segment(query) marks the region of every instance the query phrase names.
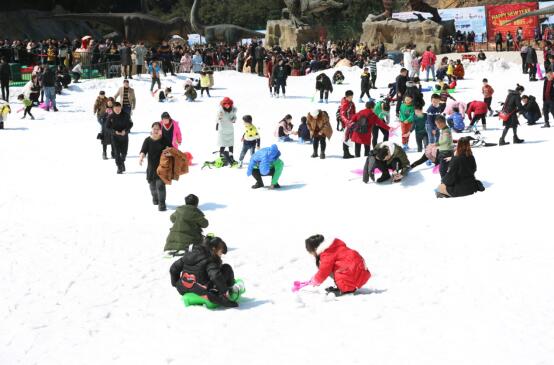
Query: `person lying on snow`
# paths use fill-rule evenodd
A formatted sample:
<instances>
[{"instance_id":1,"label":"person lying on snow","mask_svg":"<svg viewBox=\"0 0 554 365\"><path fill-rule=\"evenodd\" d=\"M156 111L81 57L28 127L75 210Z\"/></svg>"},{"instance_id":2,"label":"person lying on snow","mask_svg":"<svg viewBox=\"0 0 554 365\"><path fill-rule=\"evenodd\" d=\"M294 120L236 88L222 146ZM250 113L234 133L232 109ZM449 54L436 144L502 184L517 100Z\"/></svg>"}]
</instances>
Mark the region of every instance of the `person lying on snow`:
<instances>
[{"instance_id":1,"label":"person lying on snow","mask_svg":"<svg viewBox=\"0 0 554 365\"><path fill-rule=\"evenodd\" d=\"M390 141L386 141L378 144L371 152L367 159L364 167L363 178L364 183L368 182L370 177L375 182L374 169L378 168L382 173L381 177L378 178L376 182L381 183L390 179L391 177L389 169L393 170L392 182L400 182L408 173L410 169L410 163L406 154L402 147Z\"/></svg>"},{"instance_id":2,"label":"person lying on snow","mask_svg":"<svg viewBox=\"0 0 554 365\"><path fill-rule=\"evenodd\" d=\"M321 285L330 275L334 281L336 286L326 288L327 293L333 293L337 296L352 293L366 284L371 276L371 274L367 268L364 260L358 252L347 247L345 243L337 238L330 240L325 240L324 235L317 234L309 237L305 241L305 245L307 252L315 257L318 271L310 281L310 284L317 286Z\"/></svg>"},{"instance_id":3,"label":"person lying on snow","mask_svg":"<svg viewBox=\"0 0 554 365\"><path fill-rule=\"evenodd\" d=\"M227 247L225 243L221 238L208 236L204 240L201 245L195 245L190 252L185 253L185 255L171 265L170 270L171 283L176 289L181 296L187 293L194 293L209 300L210 301L223 307L238 307L239 304L229 299L229 291L233 286L235 282L233 268L228 264L223 264L221 256L227 253Z\"/></svg>"}]
</instances>

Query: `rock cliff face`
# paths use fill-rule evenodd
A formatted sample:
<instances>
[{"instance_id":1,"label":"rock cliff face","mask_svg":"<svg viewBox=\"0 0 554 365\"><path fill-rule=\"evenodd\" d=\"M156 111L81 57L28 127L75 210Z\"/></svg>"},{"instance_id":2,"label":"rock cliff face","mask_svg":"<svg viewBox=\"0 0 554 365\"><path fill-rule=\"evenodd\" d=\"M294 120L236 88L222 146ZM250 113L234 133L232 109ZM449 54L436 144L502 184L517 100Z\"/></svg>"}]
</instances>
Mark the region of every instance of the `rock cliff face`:
<instances>
[{"instance_id":1,"label":"rock cliff face","mask_svg":"<svg viewBox=\"0 0 554 365\"><path fill-rule=\"evenodd\" d=\"M279 45L282 49L295 48L304 43L316 41L319 39L319 29L317 28L308 27L305 29L299 29L293 25L292 21L287 19L280 20L271 20L267 22L267 25L265 39L265 47L272 47L275 45Z\"/></svg>"},{"instance_id":2,"label":"rock cliff face","mask_svg":"<svg viewBox=\"0 0 554 365\"><path fill-rule=\"evenodd\" d=\"M526 2L529 0L427 0L426 2L430 5L439 9L464 7L479 6L498 4L517 3L522 2ZM408 0L397 0L400 1L399 8L400 6L401 11L411 11L410 5Z\"/></svg>"},{"instance_id":3,"label":"rock cliff face","mask_svg":"<svg viewBox=\"0 0 554 365\"><path fill-rule=\"evenodd\" d=\"M370 15L363 24L363 30L360 42L367 44L371 47L377 46L381 42L383 42L387 50L399 50L410 44L416 44L418 52L423 52L427 46L432 46L437 53L441 51L442 38L443 34L446 30L445 27L429 20L421 22L402 22L395 20L372 21L374 16Z\"/></svg>"},{"instance_id":4,"label":"rock cliff face","mask_svg":"<svg viewBox=\"0 0 554 365\"><path fill-rule=\"evenodd\" d=\"M71 39L85 35L98 36L98 33L85 22L62 22L57 20L39 19L53 14L50 12L31 10L22 10L20 11L14 11L0 12L0 36L4 39L31 39L36 40L50 38L62 39L63 37L67 37Z\"/></svg>"}]
</instances>

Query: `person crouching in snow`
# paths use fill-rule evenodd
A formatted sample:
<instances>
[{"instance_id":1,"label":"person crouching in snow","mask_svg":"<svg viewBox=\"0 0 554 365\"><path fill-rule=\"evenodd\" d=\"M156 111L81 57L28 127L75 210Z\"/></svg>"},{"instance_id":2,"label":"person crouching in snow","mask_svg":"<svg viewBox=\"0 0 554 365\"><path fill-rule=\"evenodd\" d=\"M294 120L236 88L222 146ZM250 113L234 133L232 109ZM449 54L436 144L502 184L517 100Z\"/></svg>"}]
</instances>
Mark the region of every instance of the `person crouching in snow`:
<instances>
[{"instance_id":1,"label":"person crouching in snow","mask_svg":"<svg viewBox=\"0 0 554 365\"><path fill-rule=\"evenodd\" d=\"M159 211L166 211L166 206L165 202L166 196L166 190L164 182L161 180L156 171L160 162L160 159L164 149L171 146L162 135L162 126L160 122L154 122L152 125L151 135L144 140L140 153L139 164L142 166L144 158L147 156L148 165L147 165L146 178L148 182L152 196L152 200L153 204L158 206Z\"/></svg>"},{"instance_id":2,"label":"person crouching in snow","mask_svg":"<svg viewBox=\"0 0 554 365\"><path fill-rule=\"evenodd\" d=\"M191 79L186 79L184 88L185 92L184 94L188 102L194 102L197 97L197 93L194 87L193 83Z\"/></svg>"},{"instance_id":3,"label":"person crouching in snow","mask_svg":"<svg viewBox=\"0 0 554 365\"><path fill-rule=\"evenodd\" d=\"M333 75L333 84L339 84L339 85L343 83L345 78L343 73L339 70L337 70Z\"/></svg>"},{"instance_id":4,"label":"person crouching in snow","mask_svg":"<svg viewBox=\"0 0 554 365\"><path fill-rule=\"evenodd\" d=\"M345 243L337 238L330 240L325 240L324 235L318 234L309 237L305 241L306 250L315 257L318 271L311 280L310 283L315 286L320 286L330 275L333 279L336 286L325 289L327 293L333 293L337 296L352 293L366 284L371 276L371 274L367 268L364 260L358 252L347 247Z\"/></svg>"},{"instance_id":5,"label":"person crouching in snow","mask_svg":"<svg viewBox=\"0 0 554 365\"><path fill-rule=\"evenodd\" d=\"M305 116L301 117L301 122L298 128L297 134L298 136L298 143L302 144L307 143L312 143L312 141L310 131L307 124L307 119Z\"/></svg>"},{"instance_id":6,"label":"person crouching in snow","mask_svg":"<svg viewBox=\"0 0 554 365\"><path fill-rule=\"evenodd\" d=\"M295 141L289 136L295 134L293 130L294 125L292 123L292 116L288 113L279 123L276 131L276 135L279 139L280 142L291 142Z\"/></svg>"},{"instance_id":7,"label":"person crouching in snow","mask_svg":"<svg viewBox=\"0 0 554 365\"><path fill-rule=\"evenodd\" d=\"M307 117L307 123L311 138L313 139L313 153L311 157L314 158L318 157L318 148L321 144L321 152L319 156L321 159L325 159L326 138L330 139L333 133L333 130L330 124L329 119L328 113L326 111L322 111L318 109L314 109L316 110L310 112Z\"/></svg>"},{"instance_id":8,"label":"person crouching in snow","mask_svg":"<svg viewBox=\"0 0 554 365\"><path fill-rule=\"evenodd\" d=\"M521 98L522 108L523 106L522 113L523 117L527 120L527 125L534 125L538 123L536 123L542 116L540 108L537 103L535 97L531 95L528 96L524 94Z\"/></svg>"},{"instance_id":9,"label":"person crouching in snow","mask_svg":"<svg viewBox=\"0 0 554 365\"><path fill-rule=\"evenodd\" d=\"M159 102L164 102L171 101L171 100L173 97L171 95L172 90L171 87L166 87L165 89L159 92L158 99Z\"/></svg>"},{"instance_id":10,"label":"person crouching in snow","mask_svg":"<svg viewBox=\"0 0 554 365\"><path fill-rule=\"evenodd\" d=\"M320 98L319 103L324 103L322 102L328 103L329 93L333 93L333 87L331 81L328 76L324 73L320 73L316 78L316 88L319 92Z\"/></svg>"},{"instance_id":11,"label":"person crouching in snow","mask_svg":"<svg viewBox=\"0 0 554 365\"><path fill-rule=\"evenodd\" d=\"M178 149L182 142L182 136L180 128L179 123L171 118L168 112L163 112L161 116L162 136L167 146L172 147Z\"/></svg>"},{"instance_id":12,"label":"person crouching in snow","mask_svg":"<svg viewBox=\"0 0 554 365\"><path fill-rule=\"evenodd\" d=\"M164 251L168 252L174 256L179 256L189 249L189 245L201 244L204 238L203 233L203 228L207 228L209 223L204 214L198 207L199 201L198 197L194 194L190 194L185 197L185 205L180 206L171 214L170 219L173 225L166 239L166 243L164 247Z\"/></svg>"},{"instance_id":13,"label":"person crouching in snow","mask_svg":"<svg viewBox=\"0 0 554 365\"><path fill-rule=\"evenodd\" d=\"M252 186L252 189L257 189L265 186L261 177L271 175L272 179L270 189L280 188L278 181L282 172L284 164L282 160L279 158L281 154L278 148L274 143L272 146L261 149L254 154L251 159L247 171L247 176L252 176L256 179L256 184Z\"/></svg>"},{"instance_id":14,"label":"person crouching in snow","mask_svg":"<svg viewBox=\"0 0 554 365\"><path fill-rule=\"evenodd\" d=\"M260 149L260 144L261 142L259 134L256 127L252 123L252 118L249 114L242 117L244 123L245 131L241 139L243 143L242 149L239 158L239 168L242 168L244 158L249 150L252 157L254 153L255 149Z\"/></svg>"},{"instance_id":15,"label":"person crouching in snow","mask_svg":"<svg viewBox=\"0 0 554 365\"><path fill-rule=\"evenodd\" d=\"M458 133L462 133L465 129L464 116L457 107L454 107L451 114L447 117L447 123L449 127L453 130ZM472 128L471 124L468 128L468 130ZM471 103L467 105L469 106Z\"/></svg>"},{"instance_id":16,"label":"person crouching in snow","mask_svg":"<svg viewBox=\"0 0 554 365\"><path fill-rule=\"evenodd\" d=\"M230 300L228 295L235 282L233 268L228 264L223 264L221 256L227 253L227 247L224 241L218 237L206 237L201 245L195 245L190 252L185 253L183 257L173 263L170 268L171 283L177 290L180 295L188 293L194 293L205 298L214 303L226 307L238 307L238 303Z\"/></svg>"},{"instance_id":17,"label":"person crouching in snow","mask_svg":"<svg viewBox=\"0 0 554 365\"><path fill-rule=\"evenodd\" d=\"M368 182L370 177L372 181L375 181L374 170L377 167L382 173L381 177L378 178L376 182L379 183L385 182L391 178L389 171L390 168L394 171L393 178L393 182L400 182L409 173L410 167L410 163L406 154L402 147L390 141L379 143L373 150L372 150L365 163L363 174L363 179L364 183Z\"/></svg>"}]
</instances>

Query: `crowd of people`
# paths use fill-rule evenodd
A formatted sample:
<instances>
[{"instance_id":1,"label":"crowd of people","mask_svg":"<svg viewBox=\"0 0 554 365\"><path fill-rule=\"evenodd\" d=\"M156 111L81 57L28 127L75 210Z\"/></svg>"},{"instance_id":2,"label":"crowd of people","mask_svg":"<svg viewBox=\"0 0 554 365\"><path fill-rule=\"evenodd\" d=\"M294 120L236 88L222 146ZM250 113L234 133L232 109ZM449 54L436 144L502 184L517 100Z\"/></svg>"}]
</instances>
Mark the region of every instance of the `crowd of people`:
<instances>
[{"instance_id":1,"label":"crowd of people","mask_svg":"<svg viewBox=\"0 0 554 365\"><path fill-rule=\"evenodd\" d=\"M457 100L453 95L459 82L464 82L465 72L462 60L443 57L439 60L430 46L420 55L412 44L404 48L401 71L389 84L389 92L379 100L371 96L371 90L376 88L377 64L386 54L383 46L372 49L356 42L316 43L303 45L299 51L265 48L255 40L250 45L182 46L163 42L159 47L148 49L141 43L134 45L125 42L119 46L110 41L96 43L92 40L88 45L93 60L99 63L116 56L122 67L123 84L111 97L101 90L93 103L93 112L99 125L98 139L102 147L102 159L114 158L117 174L125 173L130 131L133 127L132 117L137 101L131 82L133 75L148 74L151 79L150 92L156 86L160 102L171 98L171 88L161 88L160 76L177 72L198 73L198 79L188 78L184 85L186 100L192 102L198 97L196 90L209 97L213 81L212 66L233 67L236 71L253 73L269 78L268 87L271 97L286 97L287 78L327 69L345 60L360 69L360 103L365 103L361 110L356 110L354 90L346 90L335 113L336 129L332 125L330 113L314 106L301 118L295 130L292 115L287 114L275 124L275 142L263 148L252 114L239 116L237 107L231 97L224 97L215 111L218 155L216 161L206 162L204 166L242 168L249 153L246 173L254 179L253 190L265 187L263 177L270 177L269 189L280 189L279 181L285 165L281 158L280 143L312 144L312 158L326 159L328 140L340 133L343 159L365 157L362 181L381 184L389 181L396 183L403 181L421 164L435 165L441 179L437 182L436 197L443 198L467 196L486 189L476 177L477 164L471 148L479 138L478 123L486 131L487 117L493 116L492 101L495 91L486 78L482 80L482 98L474 100ZM198 207L199 198L191 193L170 217L172 225L163 250L174 256L183 256L171 265L171 282L180 294L226 307L235 307L243 289L236 280L231 266L221 261L228 248L222 238L202 234L209 222ZM78 44L65 41L38 42L30 48L23 42L17 43L17 54L5 55L0 65L0 82L8 72L8 56L21 62L34 57L40 58L31 78L17 99L24 107L23 119L28 115L33 119L32 108L41 104L46 111L58 111L55 94L72 80L79 82L79 67L86 61L80 58L74 66L71 53ZM139 164L147 163L146 176L153 203L161 212L166 210L166 186L187 172L191 157L180 150L182 139L181 124L164 111L159 120L152 124L150 134L143 142L139 157ZM348 294L363 286L371 276L361 256L338 239L326 240L322 235L314 235L305 240L307 252L315 257L319 270L307 284L319 285L332 273L336 286L326 289L337 295ZM508 132L513 131L513 143L524 143L518 136L519 114L533 126L543 116L545 121L544 127L549 127L549 114L554 115L554 52L548 42L545 47L545 71L542 114L534 95L524 95L524 87L518 84L508 95L497 115L505 123L498 145L506 145ZM332 76L322 73L316 77L315 87L320 103L327 103L334 86L344 83L345 75L338 69ZM528 44L521 47L523 73L528 73L531 81L537 81L538 62L535 49ZM237 121L242 121L243 127L239 160L235 161L235 130ZM420 159L411 163L407 153L412 133ZM9 101L9 87L2 81L2 98ZM392 142L388 138L400 132L401 143ZM2 117L9 104L2 101L0 112ZM356 267L345 278L342 268ZM454 133L474 133L456 139ZM479 53L478 60L484 60L484 53ZM72 73L68 73L68 65L73 66ZM425 92L431 93L426 103Z\"/></svg>"}]
</instances>

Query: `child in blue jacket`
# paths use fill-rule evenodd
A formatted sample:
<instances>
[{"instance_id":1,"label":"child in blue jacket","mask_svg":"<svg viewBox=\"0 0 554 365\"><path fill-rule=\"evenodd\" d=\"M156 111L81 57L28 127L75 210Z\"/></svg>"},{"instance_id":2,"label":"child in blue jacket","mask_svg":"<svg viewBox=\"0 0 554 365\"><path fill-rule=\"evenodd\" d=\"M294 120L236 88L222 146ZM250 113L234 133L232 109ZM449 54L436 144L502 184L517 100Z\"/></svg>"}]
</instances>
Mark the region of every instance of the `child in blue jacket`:
<instances>
[{"instance_id":1,"label":"child in blue jacket","mask_svg":"<svg viewBox=\"0 0 554 365\"><path fill-rule=\"evenodd\" d=\"M280 188L278 181L283 169L284 164L282 160L279 158L281 154L278 148L274 143L272 146L261 149L255 153L250 160L247 171L247 176L253 176L257 182L252 187L254 190L264 186L262 176L272 176L272 181L269 189Z\"/></svg>"},{"instance_id":2,"label":"child in blue jacket","mask_svg":"<svg viewBox=\"0 0 554 365\"><path fill-rule=\"evenodd\" d=\"M460 133L465 129L464 117L460 112L459 108L455 107L453 109L452 108L453 112L449 117L448 115L447 122L448 126L454 130L455 132Z\"/></svg>"}]
</instances>

